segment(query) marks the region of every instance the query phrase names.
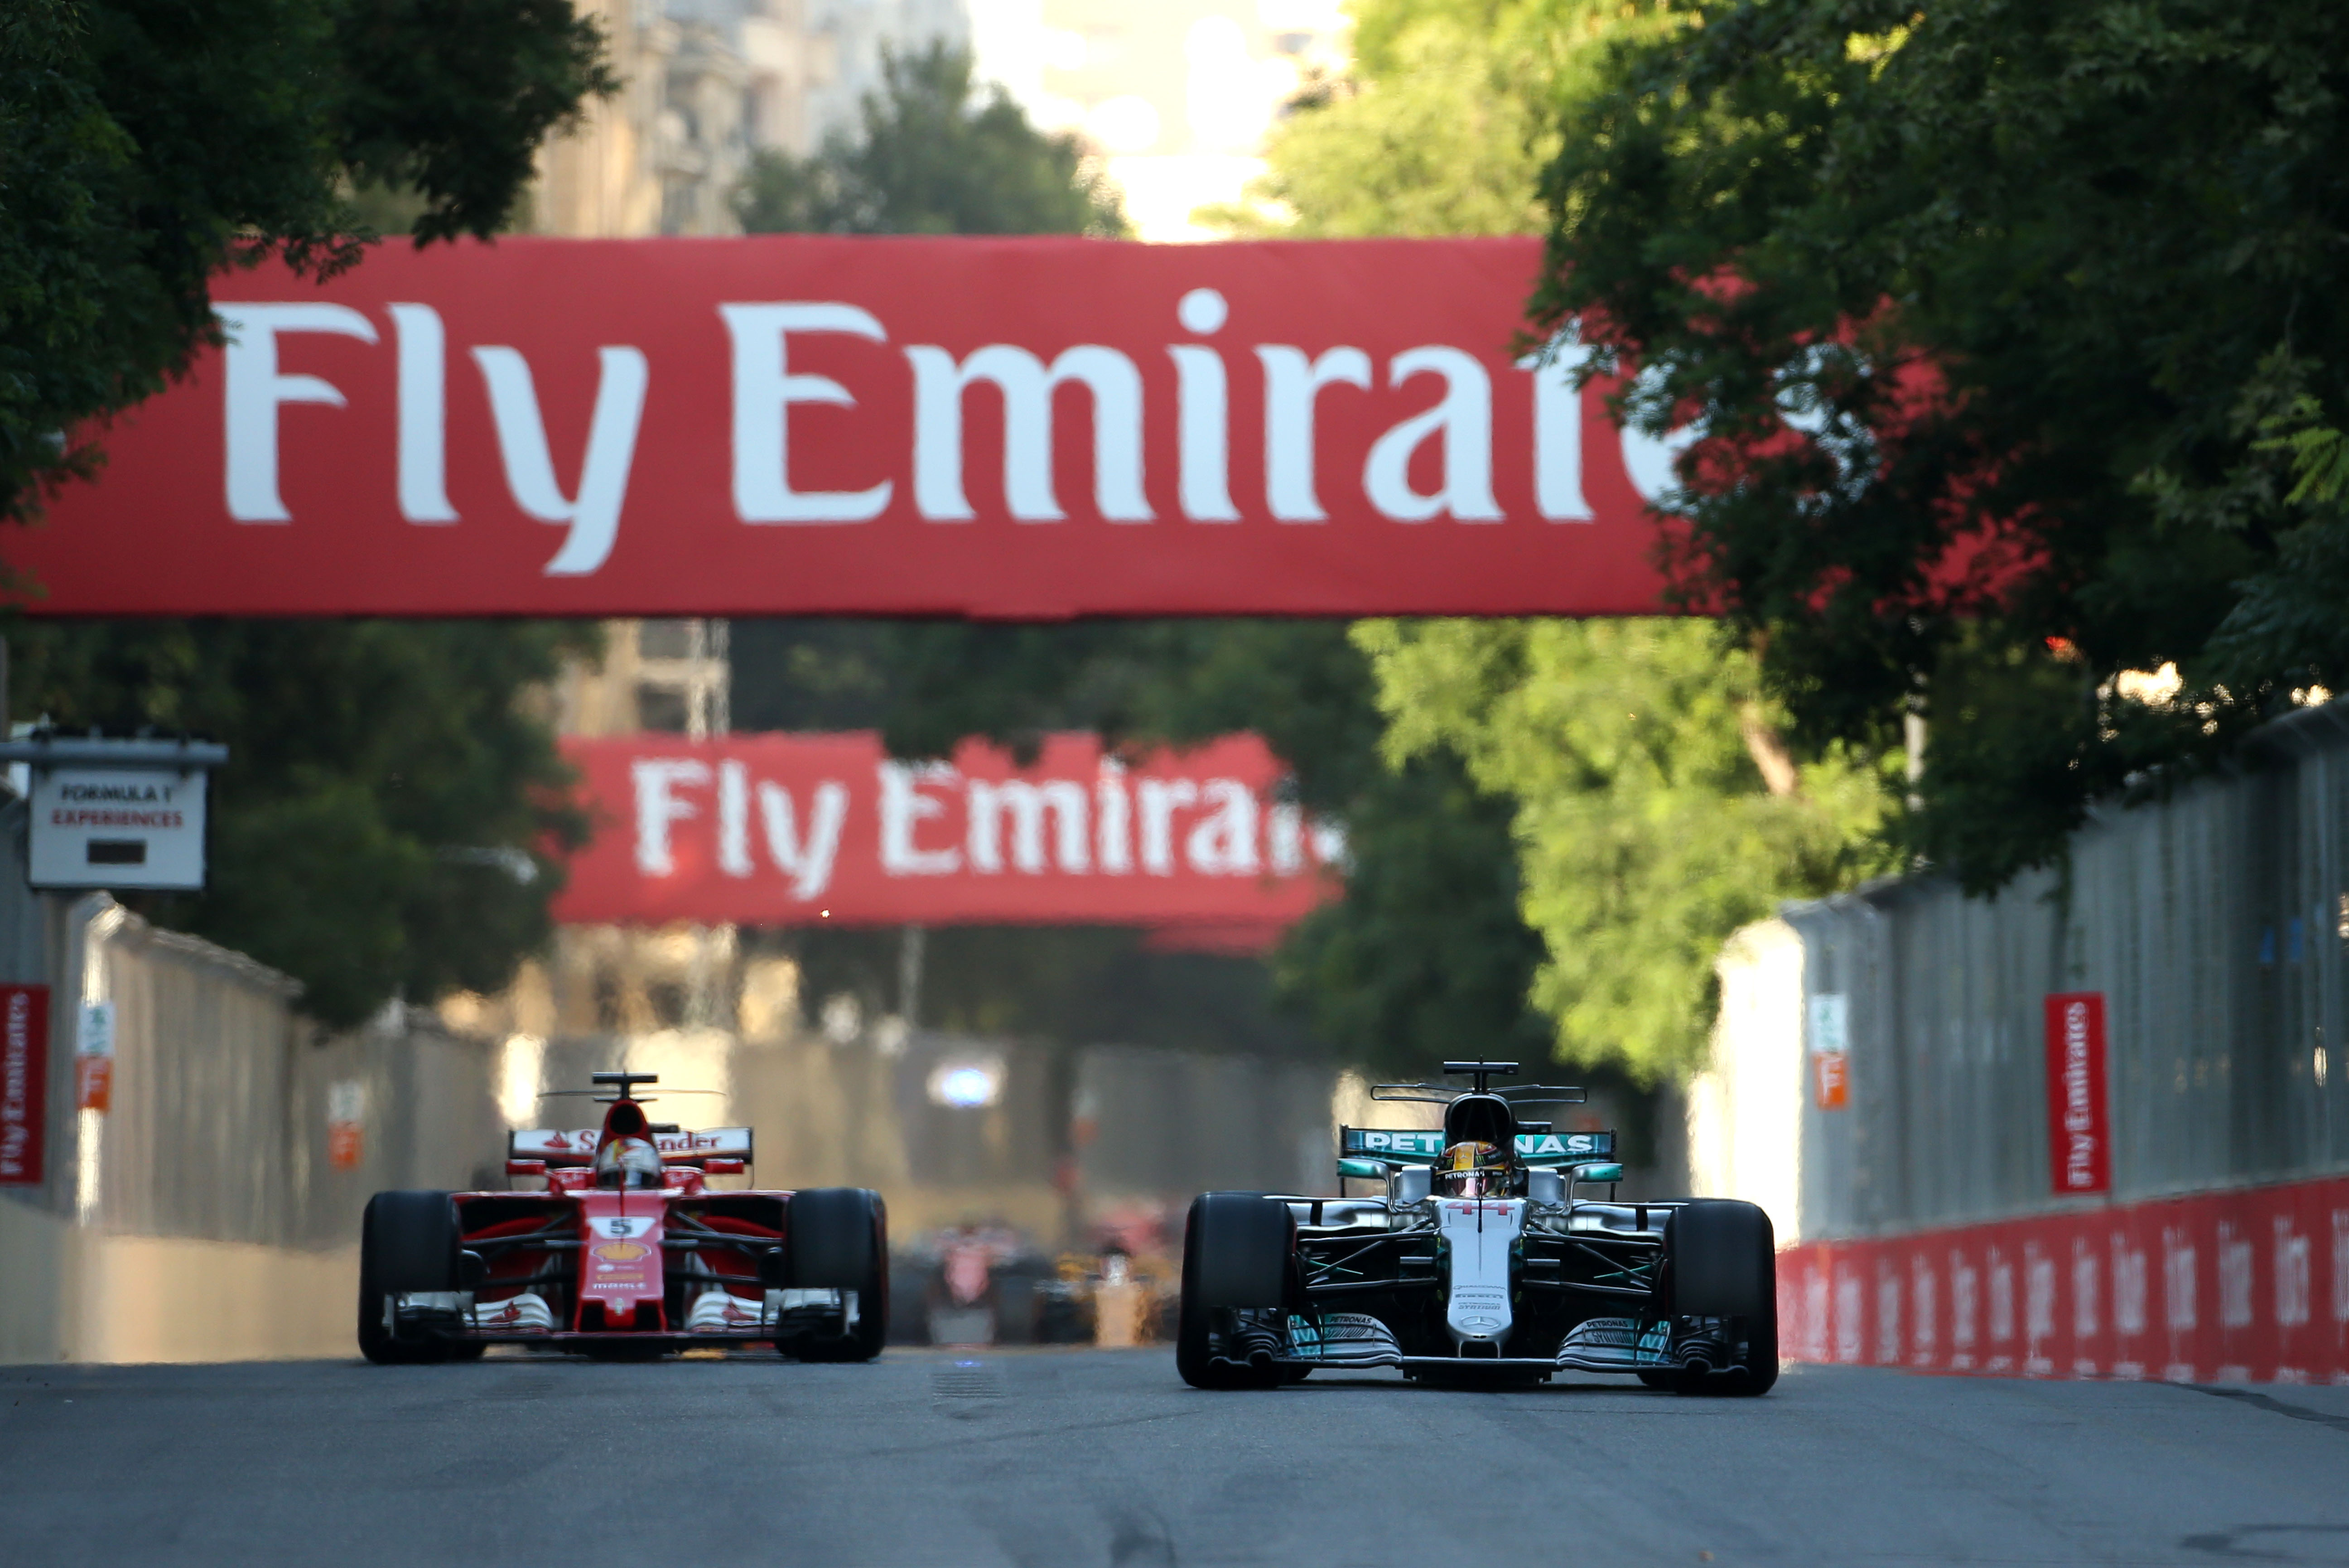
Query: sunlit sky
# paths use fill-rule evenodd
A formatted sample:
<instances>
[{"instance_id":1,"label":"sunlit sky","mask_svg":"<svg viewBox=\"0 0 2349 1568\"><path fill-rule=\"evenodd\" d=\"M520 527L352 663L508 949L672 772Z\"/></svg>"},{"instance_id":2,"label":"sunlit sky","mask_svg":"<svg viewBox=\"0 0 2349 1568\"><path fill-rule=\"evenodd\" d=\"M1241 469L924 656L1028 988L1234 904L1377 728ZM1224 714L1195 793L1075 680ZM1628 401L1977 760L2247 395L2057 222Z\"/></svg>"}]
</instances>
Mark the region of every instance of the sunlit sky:
<instances>
[{"instance_id":1,"label":"sunlit sky","mask_svg":"<svg viewBox=\"0 0 2349 1568\"><path fill-rule=\"evenodd\" d=\"M1004 83L1045 129L1078 130L1102 150L1143 239L1171 242L1211 237L1189 222L1195 207L1237 200L1259 170L1263 140L1280 106L1313 68L1333 69L1344 61L1346 20L1337 0L969 0L973 41L981 74Z\"/></svg>"}]
</instances>

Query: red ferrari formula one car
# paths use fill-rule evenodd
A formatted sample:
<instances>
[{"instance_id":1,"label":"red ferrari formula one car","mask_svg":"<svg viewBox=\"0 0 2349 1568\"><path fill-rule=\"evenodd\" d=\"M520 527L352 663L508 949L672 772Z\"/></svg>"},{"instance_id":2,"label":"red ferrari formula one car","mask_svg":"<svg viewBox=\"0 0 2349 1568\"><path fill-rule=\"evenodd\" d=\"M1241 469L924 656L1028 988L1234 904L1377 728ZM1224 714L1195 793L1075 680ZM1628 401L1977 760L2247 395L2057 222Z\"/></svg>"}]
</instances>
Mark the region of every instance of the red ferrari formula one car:
<instances>
[{"instance_id":1,"label":"red ferrari formula one car","mask_svg":"<svg viewBox=\"0 0 2349 1568\"><path fill-rule=\"evenodd\" d=\"M477 1357L489 1344L528 1344L611 1358L647 1357L697 1346L762 1345L802 1360L869 1360L881 1351L888 1318L885 1212L877 1193L857 1189L711 1191L708 1177L745 1173L752 1156L750 1128L683 1131L650 1121L634 1090L652 1075L598 1072L593 1082L612 1091L600 1129L519 1131L510 1135L509 1177L544 1177L545 1191L378 1193L363 1218L358 1337L363 1355L379 1364Z\"/></svg>"}]
</instances>

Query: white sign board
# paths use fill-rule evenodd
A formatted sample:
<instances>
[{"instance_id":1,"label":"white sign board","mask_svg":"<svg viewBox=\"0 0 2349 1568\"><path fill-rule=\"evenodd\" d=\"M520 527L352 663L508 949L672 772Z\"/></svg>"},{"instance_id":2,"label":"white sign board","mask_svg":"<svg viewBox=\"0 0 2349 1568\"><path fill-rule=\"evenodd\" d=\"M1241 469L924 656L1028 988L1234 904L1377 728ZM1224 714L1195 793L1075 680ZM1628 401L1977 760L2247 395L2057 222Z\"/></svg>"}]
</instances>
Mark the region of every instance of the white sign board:
<instances>
[{"instance_id":1,"label":"white sign board","mask_svg":"<svg viewBox=\"0 0 2349 1568\"><path fill-rule=\"evenodd\" d=\"M204 884L206 773L200 768L125 769L36 765L31 773L29 884L37 888L201 889Z\"/></svg>"},{"instance_id":2,"label":"white sign board","mask_svg":"<svg viewBox=\"0 0 2349 1568\"><path fill-rule=\"evenodd\" d=\"M116 1023L116 1003L109 1002L84 1002L78 1024L75 1052L78 1057L111 1057L115 1053Z\"/></svg>"},{"instance_id":3,"label":"white sign board","mask_svg":"<svg viewBox=\"0 0 2349 1568\"><path fill-rule=\"evenodd\" d=\"M1814 1054L1845 1054L1848 1048L1848 1016L1847 997L1842 993L1818 993L1811 997L1809 1012L1810 1033L1810 1048Z\"/></svg>"}]
</instances>

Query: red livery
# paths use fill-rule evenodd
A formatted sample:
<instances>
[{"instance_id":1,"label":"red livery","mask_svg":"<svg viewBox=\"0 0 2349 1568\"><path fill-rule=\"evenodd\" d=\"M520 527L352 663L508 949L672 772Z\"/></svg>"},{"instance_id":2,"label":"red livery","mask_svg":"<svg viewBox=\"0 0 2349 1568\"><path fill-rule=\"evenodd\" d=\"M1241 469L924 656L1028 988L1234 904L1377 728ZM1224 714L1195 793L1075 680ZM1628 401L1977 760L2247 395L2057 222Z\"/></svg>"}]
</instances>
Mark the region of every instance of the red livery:
<instances>
[{"instance_id":1,"label":"red livery","mask_svg":"<svg viewBox=\"0 0 2349 1568\"><path fill-rule=\"evenodd\" d=\"M885 1214L879 1195L865 1189L711 1190L709 1177L743 1174L752 1153L748 1127L689 1131L650 1121L632 1090L650 1075L594 1074L594 1081L615 1089L599 1128L515 1132L510 1137L509 1176L545 1179L545 1191L378 1193L368 1204L363 1228L358 1334L362 1353L378 1364L476 1357L491 1343L534 1344L607 1357L647 1357L698 1345L757 1345L807 1360L869 1360L880 1352L887 1321Z\"/></svg>"}]
</instances>

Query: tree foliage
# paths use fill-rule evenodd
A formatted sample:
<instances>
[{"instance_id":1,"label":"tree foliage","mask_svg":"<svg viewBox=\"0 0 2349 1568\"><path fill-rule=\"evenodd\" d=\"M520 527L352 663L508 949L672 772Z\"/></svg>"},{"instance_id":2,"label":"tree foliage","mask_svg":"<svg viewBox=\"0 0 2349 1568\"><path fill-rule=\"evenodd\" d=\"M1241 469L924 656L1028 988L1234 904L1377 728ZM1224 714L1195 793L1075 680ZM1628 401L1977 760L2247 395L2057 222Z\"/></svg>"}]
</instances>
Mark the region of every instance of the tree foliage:
<instances>
[{"instance_id":1,"label":"tree foliage","mask_svg":"<svg viewBox=\"0 0 2349 1568\"><path fill-rule=\"evenodd\" d=\"M46 491L97 466L91 423L160 390L214 334L207 283L222 267L274 254L314 275L353 264L363 238L348 194L361 182L412 192L417 241L497 233L523 191L536 145L588 95L612 89L596 28L562 0L14 0L0 11L0 515L30 518Z\"/></svg>"},{"instance_id":2,"label":"tree foliage","mask_svg":"<svg viewBox=\"0 0 2349 1568\"><path fill-rule=\"evenodd\" d=\"M124 895L159 920L248 953L304 982L303 1010L331 1024L355 1023L393 995L426 1002L457 988L493 992L549 934L548 898L561 878L556 849L577 846L589 826L569 801L570 774L555 753L549 725L527 711L529 689L552 679L564 652L593 653L592 631L550 623L197 620L20 625L11 632L13 708L66 729L191 732L226 742L232 756L211 784L210 883L202 895Z\"/></svg>"},{"instance_id":3,"label":"tree foliage","mask_svg":"<svg viewBox=\"0 0 2349 1568\"><path fill-rule=\"evenodd\" d=\"M1682 462L1686 522L1674 561L1683 590L1750 636L1805 744L1887 745L1906 710L1929 715L1932 740L1908 841L1978 888L2054 856L2095 795L2176 775L2308 687L2349 682L2349 644L2338 632L2349 558L2338 502L2323 481L2330 432L2349 422L2348 212L2349 12L2312 3L2240 8L2213 0L1959 0L1922 11L1887 0L1721 0L1687 6L1681 25L1619 41L1599 90L1562 106L1560 147L1547 178L1552 262L1537 314L1638 372L1621 400L1652 431L1692 423L1702 435ZM2184 679L2173 698L2116 677L2170 664Z\"/></svg>"},{"instance_id":4,"label":"tree foliage","mask_svg":"<svg viewBox=\"0 0 2349 1568\"><path fill-rule=\"evenodd\" d=\"M884 54L884 88L864 98L859 136L833 133L815 155L802 160L774 149L760 151L735 197L735 213L746 232L935 234L1081 234L1119 238L1129 233L1118 196L1072 136L1042 134L999 85L975 86L971 54L940 42L911 55Z\"/></svg>"},{"instance_id":5,"label":"tree foliage","mask_svg":"<svg viewBox=\"0 0 2349 1568\"><path fill-rule=\"evenodd\" d=\"M1885 865L1874 836L1885 795L1870 764L1838 754L1802 764L1777 744L1778 714L1762 691L1753 659L1702 620L1364 622L1354 636L1374 662L1388 761L1405 768L1449 753L1489 797L1509 802L1524 915L1545 950L1530 997L1552 1021L1556 1053L1576 1062L1615 1064L1643 1082L1671 1076L1701 1061L1713 1010L1713 965L1722 943L1739 925L1768 916L1781 898L1829 893Z\"/></svg>"},{"instance_id":6,"label":"tree foliage","mask_svg":"<svg viewBox=\"0 0 2349 1568\"><path fill-rule=\"evenodd\" d=\"M363 213L397 211L418 243L500 232L522 198L538 144L589 95L613 90L597 27L564 0L16 0L0 10L0 515L30 520L48 491L98 467L103 419L162 389L215 334L208 283L222 269L274 255L313 277L355 264L371 237ZM492 990L546 933L556 865L543 851L581 835L548 725L524 712L520 693L553 674L558 649L591 640L564 628L282 622L26 623L10 625L15 714L67 726L198 732L229 742L233 759L212 789L211 884L201 897L140 897L149 913L284 968L305 985L304 1006L326 1023L351 1023L398 992L421 1002L456 986Z\"/></svg>"},{"instance_id":7,"label":"tree foliage","mask_svg":"<svg viewBox=\"0 0 2349 1568\"><path fill-rule=\"evenodd\" d=\"M1780 898L1832 891L1887 860L1871 841L1885 798L1872 765L1839 753L1806 765L1783 753L1783 711L1761 691L1753 657L1702 622L1654 620L1587 626L1563 622L1365 622L1353 640L1373 660L1391 784L1356 807L1358 857L1347 900L1299 931L1282 961L1294 988L1335 1019L1360 1004L1389 1021L1412 1019L1412 995L1454 1008L1463 998L1419 983L1426 963L1477 978L1458 990L1483 1001L1476 1036L1656 1082L1695 1063L1707 1035L1719 943L1740 923L1768 915ZM1534 232L1541 225L1540 169L1559 151L1566 107L1607 89L1612 50L1678 26L1667 6L1572 0L1368 0L1359 7L1354 75L1300 99L1276 135L1255 209L1229 219L1243 229L1321 235Z\"/></svg>"},{"instance_id":8,"label":"tree foliage","mask_svg":"<svg viewBox=\"0 0 2349 1568\"><path fill-rule=\"evenodd\" d=\"M1557 147L1557 103L1590 89L1609 40L1658 26L1662 7L1618 0L1357 0L1353 65L1343 78L1314 81L1289 107L1269 140L1267 171L1239 207L1209 215L1233 232L1314 237L1534 234L1542 228L1539 174Z\"/></svg>"}]
</instances>

